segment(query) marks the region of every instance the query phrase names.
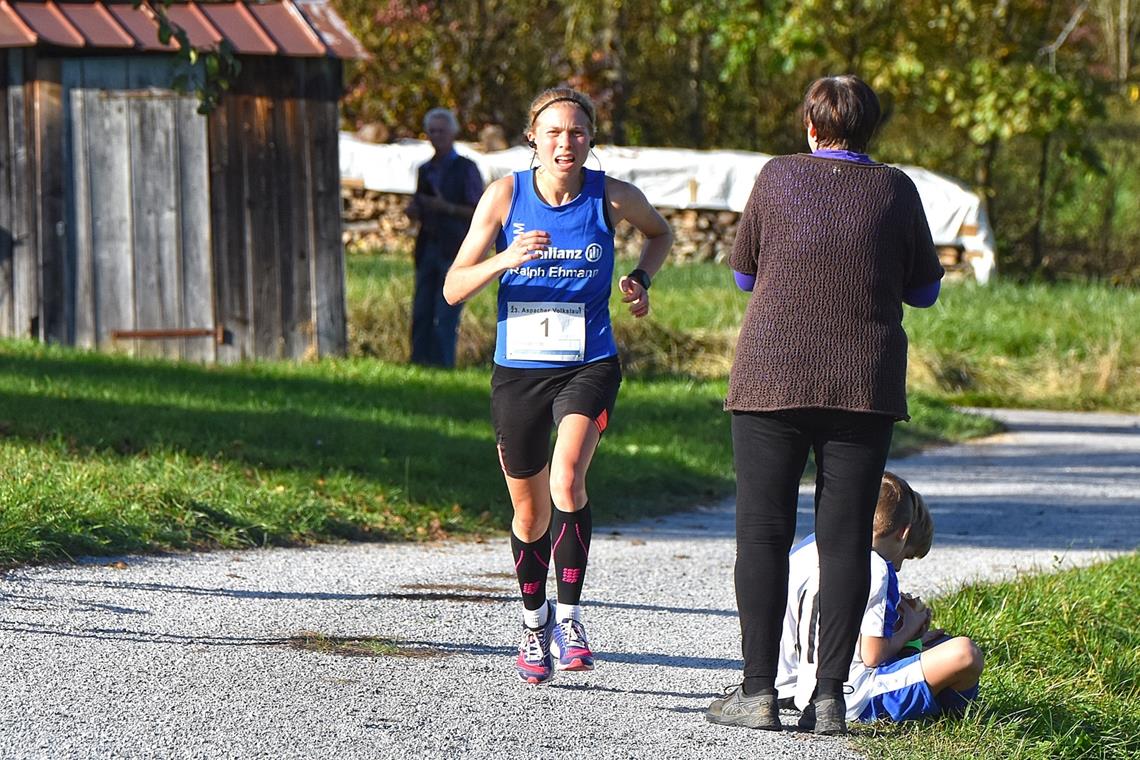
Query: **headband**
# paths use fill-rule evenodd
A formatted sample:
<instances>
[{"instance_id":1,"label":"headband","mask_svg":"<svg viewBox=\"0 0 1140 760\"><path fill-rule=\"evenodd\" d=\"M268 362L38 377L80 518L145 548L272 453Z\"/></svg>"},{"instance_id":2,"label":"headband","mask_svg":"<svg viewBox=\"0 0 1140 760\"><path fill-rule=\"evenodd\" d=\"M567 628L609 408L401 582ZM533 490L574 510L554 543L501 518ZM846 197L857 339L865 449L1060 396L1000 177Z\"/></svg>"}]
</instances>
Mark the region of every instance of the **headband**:
<instances>
[{"instance_id":1,"label":"headband","mask_svg":"<svg viewBox=\"0 0 1140 760\"><path fill-rule=\"evenodd\" d=\"M590 119L591 129L594 129L594 120L589 111L586 107L578 98L570 96L560 96L549 101L536 111L531 122L532 127L542 112L552 105L561 102L571 102L580 108Z\"/></svg>"}]
</instances>

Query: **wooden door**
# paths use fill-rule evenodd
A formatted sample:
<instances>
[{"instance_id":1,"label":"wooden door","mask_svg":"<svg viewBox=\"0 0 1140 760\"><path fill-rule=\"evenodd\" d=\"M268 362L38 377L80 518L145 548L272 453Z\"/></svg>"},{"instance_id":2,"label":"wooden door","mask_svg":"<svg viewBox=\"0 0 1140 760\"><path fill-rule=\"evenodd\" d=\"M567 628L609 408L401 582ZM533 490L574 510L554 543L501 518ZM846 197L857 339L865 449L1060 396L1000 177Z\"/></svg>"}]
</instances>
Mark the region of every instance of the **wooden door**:
<instances>
[{"instance_id":1,"label":"wooden door","mask_svg":"<svg viewBox=\"0 0 1140 760\"><path fill-rule=\"evenodd\" d=\"M81 347L126 350L134 354L212 362L217 356L209 229L209 183L206 118L196 113L196 98L171 91L171 61L165 57L134 57L64 59L61 69L63 106L66 118L68 243L73 309L72 340Z\"/></svg>"}]
</instances>

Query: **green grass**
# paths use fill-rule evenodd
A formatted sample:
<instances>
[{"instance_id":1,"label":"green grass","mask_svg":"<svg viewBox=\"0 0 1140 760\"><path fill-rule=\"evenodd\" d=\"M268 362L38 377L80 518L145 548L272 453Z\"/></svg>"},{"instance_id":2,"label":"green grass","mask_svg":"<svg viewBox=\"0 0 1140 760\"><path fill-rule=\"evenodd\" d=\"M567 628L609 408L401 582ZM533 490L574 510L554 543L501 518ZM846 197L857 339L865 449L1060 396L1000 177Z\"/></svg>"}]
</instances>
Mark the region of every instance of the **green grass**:
<instances>
[{"instance_id":1,"label":"green grass","mask_svg":"<svg viewBox=\"0 0 1140 760\"><path fill-rule=\"evenodd\" d=\"M910 338L910 388L955 404L1083 410L1140 411L1140 290L1094 284L1019 284L1000 280L985 287L949 281L933 309L906 309L904 323ZM652 292L653 316L647 320L633 320L615 297L612 303L615 333L627 368L643 375L683 375L714 379L726 376L748 296L735 288L725 265L706 263L666 267L656 278ZM407 330L412 276L408 259L370 253L348 257L352 351L393 361L405 361L408 354ZM495 295L489 290L473 299L464 316L460 340L460 363L483 365L493 351Z\"/></svg>"},{"instance_id":2,"label":"green grass","mask_svg":"<svg viewBox=\"0 0 1140 760\"><path fill-rule=\"evenodd\" d=\"M857 731L856 746L869 756L886 760L991 760L1075 758L1134 758L1140 756L1140 630L1137 626L1137 602L1140 597L1140 553L1091 567L1023 578L1007 583L974 585L934 602L935 623L953 633L971 636L985 652L986 664L980 686L980 698L962 718L900 724L879 724Z\"/></svg>"},{"instance_id":3,"label":"green grass","mask_svg":"<svg viewBox=\"0 0 1140 760\"><path fill-rule=\"evenodd\" d=\"M985 287L960 283L946 288L933 309L908 311L905 322L911 341L911 387L936 393L954 403L1081 410L1102 409L1140 411L1140 290L1096 284L1019 284L999 281Z\"/></svg>"},{"instance_id":4,"label":"green grass","mask_svg":"<svg viewBox=\"0 0 1140 760\"><path fill-rule=\"evenodd\" d=\"M210 368L84 353L20 342L0 343L0 552L0 564L132 551L291 544L333 540L423 539L501 531L509 523L510 509L494 452L488 410L488 361L493 341L495 296L489 291L474 298L465 315L460 349L466 367L452 373L405 366L412 268L405 258L357 254L349 258L350 338L356 358L314 363L265 363ZM953 412L948 402L1077 408L1139 409L1137 293L1094 286L1022 286L1000 283L986 288L951 283L935 309L906 311L912 347L912 423L896 428L895 453L992 432L994 424ZM613 522L722 498L733 486L727 416L720 410L733 340L748 297L733 288L724 267L708 264L667 268L655 279L653 318L636 321L615 304L615 326L628 373L613 422L589 476L599 519Z\"/></svg>"},{"instance_id":5,"label":"green grass","mask_svg":"<svg viewBox=\"0 0 1140 760\"><path fill-rule=\"evenodd\" d=\"M489 372L484 368L446 372L365 359L209 367L129 359L20 342L0 342L0 516L0 564L134 551L293 544L333 540L424 539L504 530L511 512L495 453L489 417ZM677 378L627 379L589 482L599 520L611 521L659 513L724 497L733 485L727 415L721 411L725 381ZM992 431L989 422L954 414L934 399L917 399L913 424L902 426L895 445L907 449L933 440Z\"/></svg>"}]
</instances>

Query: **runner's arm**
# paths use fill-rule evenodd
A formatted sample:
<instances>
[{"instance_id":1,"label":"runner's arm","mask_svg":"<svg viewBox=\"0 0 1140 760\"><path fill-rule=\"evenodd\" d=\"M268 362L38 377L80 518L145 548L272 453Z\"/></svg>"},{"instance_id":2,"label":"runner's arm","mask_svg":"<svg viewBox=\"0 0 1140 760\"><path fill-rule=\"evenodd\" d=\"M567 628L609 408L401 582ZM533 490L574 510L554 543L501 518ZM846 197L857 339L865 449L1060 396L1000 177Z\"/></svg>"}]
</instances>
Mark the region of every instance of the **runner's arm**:
<instances>
[{"instance_id":1,"label":"runner's arm","mask_svg":"<svg viewBox=\"0 0 1140 760\"><path fill-rule=\"evenodd\" d=\"M652 278L660 270L666 259L673 243L673 233L667 222L634 185L607 177L606 193L610 205L611 217L614 225L623 220L627 221L643 234L645 241L636 268L642 270ZM637 318L649 313L649 298L647 290L635 280L623 275L619 281L619 288L623 293L623 301L630 304L630 311Z\"/></svg>"},{"instance_id":2,"label":"runner's arm","mask_svg":"<svg viewBox=\"0 0 1140 760\"><path fill-rule=\"evenodd\" d=\"M478 292L503 272L538 258L540 254L536 252L549 247L549 236L545 231L533 230L520 235L503 251L488 258L484 258L494 243L509 209L513 190L513 176L502 178L491 184L480 200L475 210L469 230L447 274L443 289L444 297L451 306L462 303Z\"/></svg>"}]
</instances>

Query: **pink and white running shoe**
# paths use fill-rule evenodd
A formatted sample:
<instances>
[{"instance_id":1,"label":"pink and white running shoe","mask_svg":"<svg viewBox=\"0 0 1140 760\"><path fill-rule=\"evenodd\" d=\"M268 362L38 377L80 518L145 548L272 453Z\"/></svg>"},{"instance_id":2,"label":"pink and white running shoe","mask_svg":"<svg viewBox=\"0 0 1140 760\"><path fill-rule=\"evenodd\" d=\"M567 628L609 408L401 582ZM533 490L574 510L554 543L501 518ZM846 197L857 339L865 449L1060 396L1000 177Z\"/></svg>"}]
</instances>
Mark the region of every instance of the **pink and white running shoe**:
<instances>
[{"instance_id":1,"label":"pink and white running shoe","mask_svg":"<svg viewBox=\"0 0 1140 760\"><path fill-rule=\"evenodd\" d=\"M555 627L553 610L551 610L546 624L541 628L536 630L525 627L516 662L516 670L520 678L528 684L539 685L549 681L553 675L552 659L550 650L551 634Z\"/></svg>"},{"instance_id":2,"label":"pink and white running shoe","mask_svg":"<svg viewBox=\"0 0 1140 760\"><path fill-rule=\"evenodd\" d=\"M552 655L556 660L555 669L562 671L590 671L594 669L594 659L582 624L579 620L569 619L560 622L554 627L551 638L550 650Z\"/></svg>"}]
</instances>

